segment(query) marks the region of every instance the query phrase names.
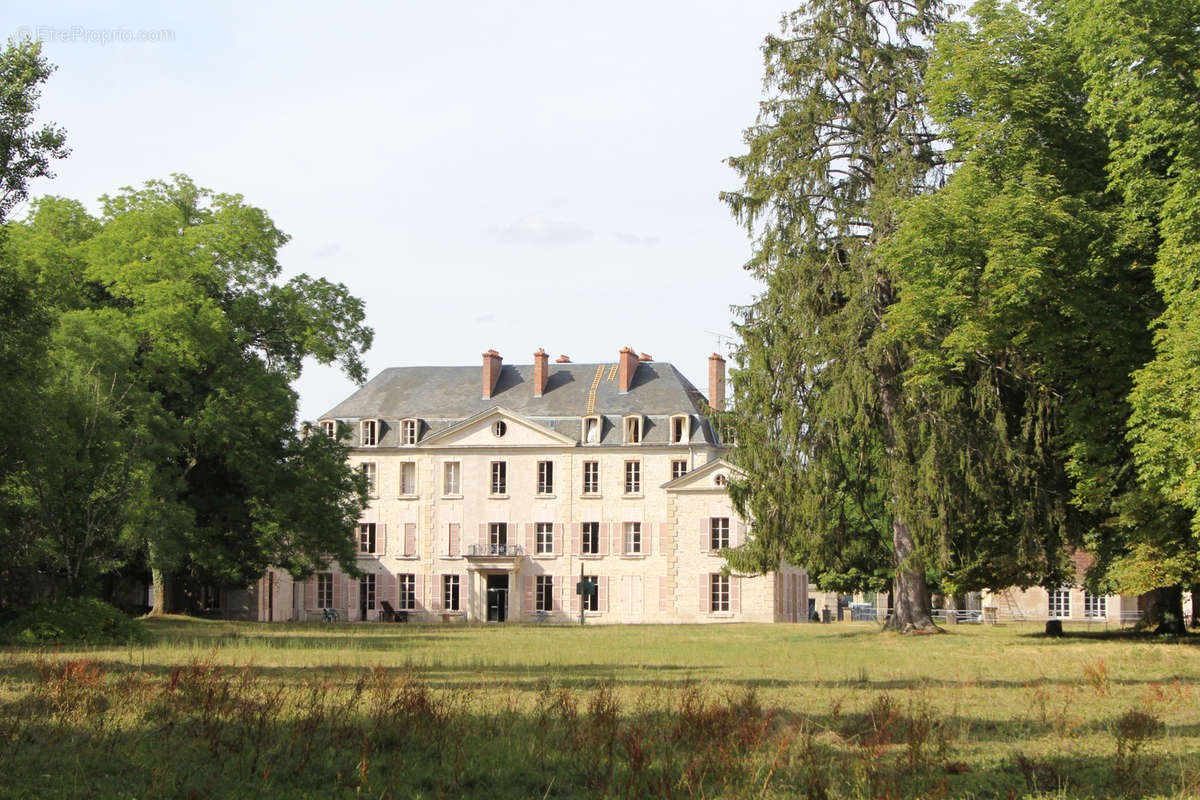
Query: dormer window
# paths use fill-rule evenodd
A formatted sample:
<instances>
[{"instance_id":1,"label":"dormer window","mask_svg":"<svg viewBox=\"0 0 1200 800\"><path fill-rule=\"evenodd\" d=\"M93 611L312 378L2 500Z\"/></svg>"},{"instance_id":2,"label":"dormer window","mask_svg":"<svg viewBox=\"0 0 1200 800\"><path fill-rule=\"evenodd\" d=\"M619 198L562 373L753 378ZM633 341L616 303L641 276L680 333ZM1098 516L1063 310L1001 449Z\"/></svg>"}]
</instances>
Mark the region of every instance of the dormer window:
<instances>
[{"instance_id":1,"label":"dormer window","mask_svg":"<svg viewBox=\"0 0 1200 800\"><path fill-rule=\"evenodd\" d=\"M635 416L629 416L624 419L624 440L626 444L637 444L641 443L642 437L642 419L640 415Z\"/></svg>"},{"instance_id":2,"label":"dormer window","mask_svg":"<svg viewBox=\"0 0 1200 800\"><path fill-rule=\"evenodd\" d=\"M323 433L329 438L336 438L337 428L337 422L333 420L325 420L320 423L320 427Z\"/></svg>"},{"instance_id":3,"label":"dormer window","mask_svg":"<svg viewBox=\"0 0 1200 800\"><path fill-rule=\"evenodd\" d=\"M373 419L364 420L360 423L361 439L362 446L376 446L378 439L378 421Z\"/></svg>"},{"instance_id":4,"label":"dormer window","mask_svg":"<svg viewBox=\"0 0 1200 800\"><path fill-rule=\"evenodd\" d=\"M670 418L670 440L672 444L688 444L690 437L690 417L686 415L677 415Z\"/></svg>"},{"instance_id":5,"label":"dormer window","mask_svg":"<svg viewBox=\"0 0 1200 800\"><path fill-rule=\"evenodd\" d=\"M714 476L713 482L716 487L724 488L728 486L728 481L726 475L719 473Z\"/></svg>"},{"instance_id":6,"label":"dormer window","mask_svg":"<svg viewBox=\"0 0 1200 800\"><path fill-rule=\"evenodd\" d=\"M588 416L583 419L583 444L598 444L600 441L601 427L602 421L600 416Z\"/></svg>"},{"instance_id":7,"label":"dormer window","mask_svg":"<svg viewBox=\"0 0 1200 800\"><path fill-rule=\"evenodd\" d=\"M415 445L417 441L418 425L418 421L414 419L406 419L401 422L401 445Z\"/></svg>"}]
</instances>

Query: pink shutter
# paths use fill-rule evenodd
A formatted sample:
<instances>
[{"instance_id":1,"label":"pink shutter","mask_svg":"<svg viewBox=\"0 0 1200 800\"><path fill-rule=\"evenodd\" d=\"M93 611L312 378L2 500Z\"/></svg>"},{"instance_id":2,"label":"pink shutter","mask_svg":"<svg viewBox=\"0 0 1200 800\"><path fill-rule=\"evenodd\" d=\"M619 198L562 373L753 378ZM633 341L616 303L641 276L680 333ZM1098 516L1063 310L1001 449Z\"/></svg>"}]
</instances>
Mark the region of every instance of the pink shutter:
<instances>
[{"instance_id":1,"label":"pink shutter","mask_svg":"<svg viewBox=\"0 0 1200 800\"><path fill-rule=\"evenodd\" d=\"M304 609L315 609L317 604L316 592L318 577L315 575L306 582L304 592Z\"/></svg>"},{"instance_id":2,"label":"pink shutter","mask_svg":"<svg viewBox=\"0 0 1200 800\"><path fill-rule=\"evenodd\" d=\"M381 555L386 555L387 545L387 535L388 527L386 523L384 524L377 525L376 548L376 554Z\"/></svg>"},{"instance_id":3,"label":"pink shutter","mask_svg":"<svg viewBox=\"0 0 1200 800\"><path fill-rule=\"evenodd\" d=\"M730 608L733 613L741 613L741 578L731 576L730 581Z\"/></svg>"},{"instance_id":4,"label":"pink shutter","mask_svg":"<svg viewBox=\"0 0 1200 800\"><path fill-rule=\"evenodd\" d=\"M708 518L701 520L700 548L700 552L709 552L711 541L711 522Z\"/></svg>"},{"instance_id":5,"label":"pink shutter","mask_svg":"<svg viewBox=\"0 0 1200 800\"><path fill-rule=\"evenodd\" d=\"M387 600L394 608L396 604L396 581L395 577L392 573L385 571L380 577L382 582L380 587L377 588L377 607L382 608L381 600Z\"/></svg>"},{"instance_id":6,"label":"pink shutter","mask_svg":"<svg viewBox=\"0 0 1200 800\"><path fill-rule=\"evenodd\" d=\"M535 552L535 527L533 523L526 523L526 553L532 556Z\"/></svg>"},{"instance_id":7,"label":"pink shutter","mask_svg":"<svg viewBox=\"0 0 1200 800\"><path fill-rule=\"evenodd\" d=\"M553 533L552 544L552 555L560 555L562 552L562 538L564 534L564 527L562 523L555 523L552 529Z\"/></svg>"},{"instance_id":8,"label":"pink shutter","mask_svg":"<svg viewBox=\"0 0 1200 800\"><path fill-rule=\"evenodd\" d=\"M420 611L425 611L424 592L424 576L421 572L414 575L414 600L415 610Z\"/></svg>"},{"instance_id":9,"label":"pink shutter","mask_svg":"<svg viewBox=\"0 0 1200 800\"><path fill-rule=\"evenodd\" d=\"M441 612L443 601L442 591L443 577L435 574L431 576L431 583L430 592L431 590L430 607L433 612Z\"/></svg>"},{"instance_id":10,"label":"pink shutter","mask_svg":"<svg viewBox=\"0 0 1200 800\"><path fill-rule=\"evenodd\" d=\"M609 612L609 576L599 576L599 610L602 612Z\"/></svg>"},{"instance_id":11,"label":"pink shutter","mask_svg":"<svg viewBox=\"0 0 1200 800\"><path fill-rule=\"evenodd\" d=\"M414 556L417 554L416 547L416 523L404 523L404 549L402 555L407 556Z\"/></svg>"},{"instance_id":12,"label":"pink shutter","mask_svg":"<svg viewBox=\"0 0 1200 800\"><path fill-rule=\"evenodd\" d=\"M711 600L710 596L711 586L711 579L709 575L705 574L700 576L699 583L699 609L701 613L708 613L711 609Z\"/></svg>"},{"instance_id":13,"label":"pink shutter","mask_svg":"<svg viewBox=\"0 0 1200 800\"><path fill-rule=\"evenodd\" d=\"M564 589L570 593L571 597L570 605L572 613L578 613L580 609L580 596L576 590L576 584L577 578L568 578L567 583L569 584Z\"/></svg>"},{"instance_id":14,"label":"pink shutter","mask_svg":"<svg viewBox=\"0 0 1200 800\"><path fill-rule=\"evenodd\" d=\"M347 576L346 580L346 584L348 596L346 605L347 611L346 616L347 620L359 620L359 606L358 600L360 585L360 580Z\"/></svg>"},{"instance_id":15,"label":"pink shutter","mask_svg":"<svg viewBox=\"0 0 1200 800\"><path fill-rule=\"evenodd\" d=\"M670 588L668 575L659 577L660 592L659 603L661 611L667 612L671 610L670 595Z\"/></svg>"},{"instance_id":16,"label":"pink shutter","mask_svg":"<svg viewBox=\"0 0 1200 800\"><path fill-rule=\"evenodd\" d=\"M335 571L333 574L333 592L332 603L334 608L346 609L349 606L346 598L346 589L344 577L341 573Z\"/></svg>"},{"instance_id":17,"label":"pink shutter","mask_svg":"<svg viewBox=\"0 0 1200 800\"><path fill-rule=\"evenodd\" d=\"M566 587L562 585L562 578L555 578L555 585L552 589L551 594L552 612L561 612L563 605L563 595Z\"/></svg>"},{"instance_id":18,"label":"pink shutter","mask_svg":"<svg viewBox=\"0 0 1200 800\"><path fill-rule=\"evenodd\" d=\"M643 522L641 526L642 540L642 553L648 556L653 555L654 551L653 541L654 535L654 527L653 523L649 523Z\"/></svg>"},{"instance_id":19,"label":"pink shutter","mask_svg":"<svg viewBox=\"0 0 1200 800\"><path fill-rule=\"evenodd\" d=\"M535 590L534 575L525 575L524 600L524 610L527 612L533 612L535 609Z\"/></svg>"},{"instance_id":20,"label":"pink shutter","mask_svg":"<svg viewBox=\"0 0 1200 800\"><path fill-rule=\"evenodd\" d=\"M573 533L573 554L578 555L582 553L582 530L581 523L572 523Z\"/></svg>"},{"instance_id":21,"label":"pink shutter","mask_svg":"<svg viewBox=\"0 0 1200 800\"><path fill-rule=\"evenodd\" d=\"M599 527L600 533L600 555L606 555L611 551L609 550L611 531L611 523L601 523Z\"/></svg>"},{"instance_id":22,"label":"pink shutter","mask_svg":"<svg viewBox=\"0 0 1200 800\"><path fill-rule=\"evenodd\" d=\"M448 556L460 556L460 551L461 523L449 523L449 535Z\"/></svg>"}]
</instances>

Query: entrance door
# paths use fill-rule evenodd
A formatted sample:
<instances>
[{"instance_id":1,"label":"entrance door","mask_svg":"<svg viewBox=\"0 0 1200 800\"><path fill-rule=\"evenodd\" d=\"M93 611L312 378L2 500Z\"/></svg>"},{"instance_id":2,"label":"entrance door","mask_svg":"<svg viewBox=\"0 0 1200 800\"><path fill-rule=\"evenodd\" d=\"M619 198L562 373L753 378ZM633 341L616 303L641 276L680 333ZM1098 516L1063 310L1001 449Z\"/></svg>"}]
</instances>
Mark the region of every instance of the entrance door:
<instances>
[{"instance_id":1,"label":"entrance door","mask_svg":"<svg viewBox=\"0 0 1200 800\"><path fill-rule=\"evenodd\" d=\"M509 583L509 577L507 573L501 574L488 574L486 578L487 610L487 621L492 622L505 622L507 614Z\"/></svg>"}]
</instances>

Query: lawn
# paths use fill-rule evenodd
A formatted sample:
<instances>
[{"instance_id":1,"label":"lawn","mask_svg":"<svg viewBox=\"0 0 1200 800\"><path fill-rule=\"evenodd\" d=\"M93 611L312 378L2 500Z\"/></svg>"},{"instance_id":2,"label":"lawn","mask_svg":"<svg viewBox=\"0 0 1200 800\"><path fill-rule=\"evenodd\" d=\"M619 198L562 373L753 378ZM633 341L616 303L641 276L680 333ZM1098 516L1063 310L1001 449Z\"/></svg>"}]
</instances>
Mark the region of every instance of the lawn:
<instances>
[{"instance_id":1,"label":"lawn","mask_svg":"<svg viewBox=\"0 0 1200 800\"><path fill-rule=\"evenodd\" d=\"M1080 627L1061 639L1046 639L1034 625L952 627L946 635L917 637L882 634L874 624L574 627L501 626L425 627L375 624L275 625L168 618L149 622L151 644L102 649L0 650L0 796L99 797L839 797L1200 797L1200 637L1175 642Z\"/></svg>"}]
</instances>

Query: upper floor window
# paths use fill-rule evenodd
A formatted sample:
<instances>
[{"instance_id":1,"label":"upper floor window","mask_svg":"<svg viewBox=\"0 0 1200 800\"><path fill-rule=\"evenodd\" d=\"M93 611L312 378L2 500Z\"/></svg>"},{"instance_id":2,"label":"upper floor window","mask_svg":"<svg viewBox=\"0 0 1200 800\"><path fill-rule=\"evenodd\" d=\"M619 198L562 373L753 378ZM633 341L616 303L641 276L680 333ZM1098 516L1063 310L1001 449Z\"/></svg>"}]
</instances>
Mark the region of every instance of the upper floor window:
<instances>
[{"instance_id":1,"label":"upper floor window","mask_svg":"<svg viewBox=\"0 0 1200 800\"><path fill-rule=\"evenodd\" d=\"M730 547L730 522L729 518L717 518L715 517L710 519L710 549L716 551Z\"/></svg>"},{"instance_id":2,"label":"upper floor window","mask_svg":"<svg viewBox=\"0 0 1200 800\"><path fill-rule=\"evenodd\" d=\"M626 444L633 444L640 443L642 438L642 418L640 416L627 416L624 421L624 427L625 435L624 440Z\"/></svg>"},{"instance_id":3,"label":"upper floor window","mask_svg":"<svg viewBox=\"0 0 1200 800\"><path fill-rule=\"evenodd\" d=\"M360 423L361 439L362 446L375 446L377 443L378 425L377 420L369 419L364 420Z\"/></svg>"},{"instance_id":4,"label":"upper floor window","mask_svg":"<svg viewBox=\"0 0 1200 800\"><path fill-rule=\"evenodd\" d=\"M328 438L336 438L337 430L337 422L333 420L325 420L320 423L321 430Z\"/></svg>"},{"instance_id":5,"label":"upper floor window","mask_svg":"<svg viewBox=\"0 0 1200 800\"><path fill-rule=\"evenodd\" d=\"M687 461L684 459L677 459L671 461L671 476L672 480L677 479L687 473Z\"/></svg>"},{"instance_id":6,"label":"upper floor window","mask_svg":"<svg viewBox=\"0 0 1200 800\"><path fill-rule=\"evenodd\" d=\"M491 463L491 480L490 493L493 495L503 495L507 493L506 467L506 462L502 461L496 461Z\"/></svg>"},{"instance_id":7,"label":"upper floor window","mask_svg":"<svg viewBox=\"0 0 1200 800\"><path fill-rule=\"evenodd\" d=\"M416 482L416 466L413 461L400 462L399 489L399 495L414 495L417 493Z\"/></svg>"},{"instance_id":8,"label":"upper floor window","mask_svg":"<svg viewBox=\"0 0 1200 800\"><path fill-rule=\"evenodd\" d=\"M690 417L685 415L672 416L670 422L670 441L674 444L688 444L690 436Z\"/></svg>"},{"instance_id":9,"label":"upper floor window","mask_svg":"<svg viewBox=\"0 0 1200 800\"><path fill-rule=\"evenodd\" d=\"M552 494L554 491L554 480L553 469L554 465L552 461L539 461L537 467L537 494Z\"/></svg>"},{"instance_id":10,"label":"upper floor window","mask_svg":"<svg viewBox=\"0 0 1200 800\"><path fill-rule=\"evenodd\" d=\"M446 495L457 495L461 494L461 469L460 462L455 461L444 463L444 480L443 493Z\"/></svg>"},{"instance_id":11,"label":"upper floor window","mask_svg":"<svg viewBox=\"0 0 1200 800\"><path fill-rule=\"evenodd\" d=\"M536 554L552 554L554 546L553 539L553 523L547 522L540 522L536 524L536 531L535 550Z\"/></svg>"},{"instance_id":12,"label":"upper floor window","mask_svg":"<svg viewBox=\"0 0 1200 800\"><path fill-rule=\"evenodd\" d=\"M507 424L502 419L494 423L492 427L492 434L498 438L501 438L505 436L507 431Z\"/></svg>"},{"instance_id":13,"label":"upper floor window","mask_svg":"<svg viewBox=\"0 0 1200 800\"><path fill-rule=\"evenodd\" d=\"M359 523L359 552L365 554L374 554L376 551L376 523Z\"/></svg>"},{"instance_id":14,"label":"upper floor window","mask_svg":"<svg viewBox=\"0 0 1200 800\"><path fill-rule=\"evenodd\" d=\"M642 534L640 522L626 522L624 525L624 548L623 552L626 554L635 555L642 553Z\"/></svg>"},{"instance_id":15,"label":"upper floor window","mask_svg":"<svg viewBox=\"0 0 1200 800\"><path fill-rule=\"evenodd\" d=\"M599 555L601 551L600 544L600 522L584 522L581 526L581 553L585 555Z\"/></svg>"},{"instance_id":16,"label":"upper floor window","mask_svg":"<svg viewBox=\"0 0 1200 800\"><path fill-rule=\"evenodd\" d=\"M625 461L625 473L624 492L627 494L637 494L641 492L641 465L640 461Z\"/></svg>"},{"instance_id":17,"label":"upper floor window","mask_svg":"<svg viewBox=\"0 0 1200 800\"><path fill-rule=\"evenodd\" d=\"M583 494L599 494L600 490L600 474L598 461L585 461L583 464Z\"/></svg>"},{"instance_id":18,"label":"upper floor window","mask_svg":"<svg viewBox=\"0 0 1200 800\"><path fill-rule=\"evenodd\" d=\"M414 445L417 441L418 425L417 420L413 419L407 419L402 421L401 426L401 445Z\"/></svg>"},{"instance_id":19,"label":"upper floor window","mask_svg":"<svg viewBox=\"0 0 1200 800\"><path fill-rule=\"evenodd\" d=\"M600 440L602 422L602 418L598 416L588 416L583 419L583 442L586 444L598 444Z\"/></svg>"},{"instance_id":20,"label":"upper floor window","mask_svg":"<svg viewBox=\"0 0 1200 800\"><path fill-rule=\"evenodd\" d=\"M373 497L377 496L377 468L376 463L368 462L360 464L360 469L367 480L367 486L368 495Z\"/></svg>"},{"instance_id":21,"label":"upper floor window","mask_svg":"<svg viewBox=\"0 0 1200 800\"><path fill-rule=\"evenodd\" d=\"M489 544L493 554L500 553L502 554L508 543L507 531L508 527L507 523L489 523Z\"/></svg>"},{"instance_id":22,"label":"upper floor window","mask_svg":"<svg viewBox=\"0 0 1200 800\"><path fill-rule=\"evenodd\" d=\"M713 482L715 486L725 488L728 484L728 480L726 475L722 473L719 473L714 476Z\"/></svg>"}]
</instances>

